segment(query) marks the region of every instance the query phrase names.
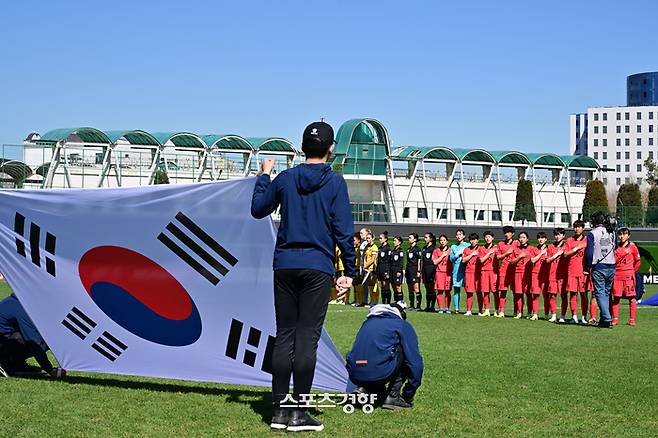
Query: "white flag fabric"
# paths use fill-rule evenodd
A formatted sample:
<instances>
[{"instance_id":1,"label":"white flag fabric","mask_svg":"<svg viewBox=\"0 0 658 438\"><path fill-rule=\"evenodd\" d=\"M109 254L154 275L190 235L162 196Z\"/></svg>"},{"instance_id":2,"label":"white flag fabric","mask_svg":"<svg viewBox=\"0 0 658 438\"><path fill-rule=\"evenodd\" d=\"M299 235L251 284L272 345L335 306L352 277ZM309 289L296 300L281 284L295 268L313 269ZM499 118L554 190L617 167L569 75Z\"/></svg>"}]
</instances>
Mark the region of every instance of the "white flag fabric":
<instances>
[{"instance_id":1,"label":"white flag fabric","mask_svg":"<svg viewBox=\"0 0 658 438\"><path fill-rule=\"evenodd\" d=\"M271 385L271 355L275 332L272 260L276 231L271 219L255 220L249 212L255 177L225 182L105 189L0 190L0 266L8 282L63 367L72 370L264 386ZM322 390L345 391L349 386L343 359L324 330L318 348L318 359L313 388Z\"/></svg>"}]
</instances>

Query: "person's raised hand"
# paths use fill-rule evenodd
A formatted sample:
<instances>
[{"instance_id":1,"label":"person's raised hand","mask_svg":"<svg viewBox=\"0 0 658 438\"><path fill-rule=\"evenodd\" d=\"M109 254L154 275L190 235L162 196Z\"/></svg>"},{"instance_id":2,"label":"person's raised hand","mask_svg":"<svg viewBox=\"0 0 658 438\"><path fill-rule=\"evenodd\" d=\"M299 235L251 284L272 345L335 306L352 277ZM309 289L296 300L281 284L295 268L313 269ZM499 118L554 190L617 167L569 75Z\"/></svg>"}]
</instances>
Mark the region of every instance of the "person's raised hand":
<instances>
[{"instance_id":1,"label":"person's raised hand","mask_svg":"<svg viewBox=\"0 0 658 438\"><path fill-rule=\"evenodd\" d=\"M266 159L264 159L261 164L261 169L263 174L270 174L275 164L275 160L270 158Z\"/></svg>"}]
</instances>

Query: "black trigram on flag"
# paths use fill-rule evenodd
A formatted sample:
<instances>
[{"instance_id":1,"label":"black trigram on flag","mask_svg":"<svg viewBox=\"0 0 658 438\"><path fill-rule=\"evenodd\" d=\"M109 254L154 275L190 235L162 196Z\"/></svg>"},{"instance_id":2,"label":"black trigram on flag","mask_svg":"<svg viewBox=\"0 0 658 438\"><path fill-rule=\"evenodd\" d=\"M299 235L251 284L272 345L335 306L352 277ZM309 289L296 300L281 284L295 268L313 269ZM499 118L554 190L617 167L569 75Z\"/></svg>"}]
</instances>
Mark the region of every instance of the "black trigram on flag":
<instances>
[{"instance_id":1,"label":"black trigram on flag","mask_svg":"<svg viewBox=\"0 0 658 438\"><path fill-rule=\"evenodd\" d=\"M29 232L29 247L30 257L32 261L36 266L41 267L41 256L40 251L41 233L41 229L38 224L31 222ZM14 223L14 230L17 235L15 240L17 253L22 256L27 258L25 240L25 231L26 218L16 211ZM45 234L45 251L50 254L52 258L46 254L45 259L46 271L51 275L56 277L55 263L54 259L56 243L56 237L47 231Z\"/></svg>"},{"instance_id":2,"label":"black trigram on flag","mask_svg":"<svg viewBox=\"0 0 658 438\"><path fill-rule=\"evenodd\" d=\"M85 340L86 338L97 325L94 321L76 307L73 307L71 311L66 316L62 322L62 325L82 340Z\"/></svg>"},{"instance_id":3,"label":"black trigram on flag","mask_svg":"<svg viewBox=\"0 0 658 438\"><path fill-rule=\"evenodd\" d=\"M120 356L123 354L128 347L122 342L105 330L102 335L96 339L96 341L92 344L92 348L109 360L113 362Z\"/></svg>"},{"instance_id":4,"label":"black trigram on flag","mask_svg":"<svg viewBox=\"0 0 658 438\"><path fill-rule=\"evenodd\" d=\"M242 362L248 366L255 367L258 354L258 350L263 332L251 326L248 333L247 344L244 349ZM231 325L227 342L225 355L235 360L239 360L238 356L244 323L236 319L232 319ZM273 336L268 336L261 368L262 371L272 374L272 355L275 339ZM253 347L256 351L249 348Z\"/></svg>"},{"instance_id":5,"label":"black trigram on flag","mask_svg":"<svg viewBox=\"0 0 658 438\"><path fill-rule=\"evenodd\" d=\"M226 276L229 270L227 265L234 266L239 261L213 238L180 211L175 216L177 223L172 221L166 226L166 230L188 249L185 249L165 233L160 233L157 238L169 249L212 284L217 285L220 281L217 275ZM193 235L214 253L222 259L217 258L192 238Z\"/></svg>"}]
</instances>

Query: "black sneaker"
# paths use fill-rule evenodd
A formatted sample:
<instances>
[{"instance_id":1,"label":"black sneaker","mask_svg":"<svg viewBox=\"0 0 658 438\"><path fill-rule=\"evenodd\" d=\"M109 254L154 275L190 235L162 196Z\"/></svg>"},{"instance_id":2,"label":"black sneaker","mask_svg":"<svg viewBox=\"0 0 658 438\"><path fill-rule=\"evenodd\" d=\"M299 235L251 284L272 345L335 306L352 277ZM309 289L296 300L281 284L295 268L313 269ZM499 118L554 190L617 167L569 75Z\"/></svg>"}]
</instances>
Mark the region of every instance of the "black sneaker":
<instances>
[{"instance_id":1,"label":"black sneaker","mask_svg":"<svg viewBox=\"0 0 658 438\"><path fill-rule=\"evenodd\" d=\"M407 402L400 396L394 397L389 394L386 398L382 407L386 409L395 410L410 408L413 406Z\"/></svg>"},{"instance_id":2,"label":"black sneaker","mask_svg":"<svg viewBox=\"0 0 658 438\"><path fill-rule=\"evenodd\" d=\"M322 431L324 428L323 424L309 415L306 411L295 409L290 414L286 430L289 432L319 431Z\"/></svg>"},{"instance_id":3,"label":"black sneaker","mask_svg":"<svg viewBox=\"0 0 658 438\"><path fill-rule=\"evenodd\" d=\"M270 426L272 430L276 430L285 431L288 425L289 415L289 411L283 408L278 408L274 410Z\"/></svg>"}]
</instances>

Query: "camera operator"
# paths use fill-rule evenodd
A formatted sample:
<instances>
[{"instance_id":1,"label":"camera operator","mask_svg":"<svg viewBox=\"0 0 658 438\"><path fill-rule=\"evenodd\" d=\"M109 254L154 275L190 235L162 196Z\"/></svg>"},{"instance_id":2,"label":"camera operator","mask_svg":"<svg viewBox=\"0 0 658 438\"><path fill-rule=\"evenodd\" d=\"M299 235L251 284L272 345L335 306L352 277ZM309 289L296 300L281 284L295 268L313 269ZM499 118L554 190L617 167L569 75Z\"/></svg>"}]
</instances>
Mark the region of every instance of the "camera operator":
<instances>
[{"instance_id":1,"label":"camera operator","mask_svg":"<svg viewBox=\"0 0 658 438\"><path fill-rule=\"evenodd\" d=\"M585 272L591 272L597 303L600 310L601 316L599 323L599 327L604 328L612 328L612 318L610 312L610 303L611 293L615 272L615 257L614 253L615 245L614 227L611 221L610 217L601 212L595 212L591 217L590 223L593 227L587 236L587 245L585 257Z\"/></svg>"}]
</instances>

